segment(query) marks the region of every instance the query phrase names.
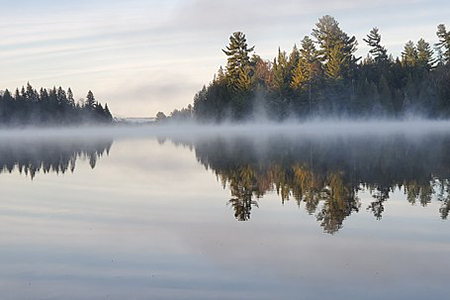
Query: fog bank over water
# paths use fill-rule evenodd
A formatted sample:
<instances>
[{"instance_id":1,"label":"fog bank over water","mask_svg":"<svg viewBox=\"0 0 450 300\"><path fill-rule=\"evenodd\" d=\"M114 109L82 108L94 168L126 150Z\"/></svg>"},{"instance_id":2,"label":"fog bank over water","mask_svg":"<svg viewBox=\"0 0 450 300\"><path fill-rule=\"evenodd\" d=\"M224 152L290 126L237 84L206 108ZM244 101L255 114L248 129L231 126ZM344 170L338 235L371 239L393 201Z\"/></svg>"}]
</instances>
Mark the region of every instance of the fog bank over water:
<instances>
[{"instance_id":1,"label":"fog bank over water","mask_svg":"<svg viewBox=\"0 0 450 300\"><path fill-rule=\"evenodd\" d=\"M99 137L122 138L129 138L169 136L198 137L212 135L243 135L256 138L262 135L281 134L285 135L321 137L355 135L365 135L369 134L378 135L403 134L410 136L424 135L432 133L450 133L450 121L444 120L433 120L413 119L401 121L388 121L382 120L360 121L332 120L318 120L303 123L297 122L285 122L281 123L261 122L233 124L232 123L216 124L183 123L173 124L129 125L105 126L95 126L32 128L8 128L0 129L0 139L22 138L35 139L50 137L61 139L78 137L93 138Z\"/></svg>"}]
</instances>

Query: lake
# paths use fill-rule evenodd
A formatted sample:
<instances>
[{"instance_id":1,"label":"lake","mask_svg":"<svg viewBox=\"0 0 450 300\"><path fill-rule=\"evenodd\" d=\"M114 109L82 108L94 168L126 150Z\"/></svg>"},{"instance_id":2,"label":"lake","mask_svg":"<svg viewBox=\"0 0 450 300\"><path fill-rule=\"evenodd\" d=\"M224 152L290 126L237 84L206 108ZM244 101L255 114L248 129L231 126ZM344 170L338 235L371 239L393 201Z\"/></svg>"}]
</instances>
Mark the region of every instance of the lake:
<instances>
[{"instance_id":1,"label":"lake","mask_svg":"<svg viewBox=\"0 0 450 300\"><path fill-rule=\"evenodd\" d=\"M0 131L0 265L0 283L1 299L351 299L447 299L450 244L448 216L450 208L450 123L444 122L364 123L332 123L232 126L194 126L61 129Z\"/></svg>"}]
</instances>

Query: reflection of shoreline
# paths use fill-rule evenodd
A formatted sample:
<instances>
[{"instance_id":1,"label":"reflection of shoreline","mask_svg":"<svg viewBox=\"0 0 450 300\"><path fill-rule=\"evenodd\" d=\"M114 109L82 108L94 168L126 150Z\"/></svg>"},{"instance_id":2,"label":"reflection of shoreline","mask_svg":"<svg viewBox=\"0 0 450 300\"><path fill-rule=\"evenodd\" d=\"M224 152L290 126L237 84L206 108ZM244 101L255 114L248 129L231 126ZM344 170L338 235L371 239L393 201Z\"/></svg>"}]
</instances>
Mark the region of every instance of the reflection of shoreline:
<instances>
[{"instance_id":1,"label":"reflection of shoreline","mask_svg":"<svg viewBox=\"0 0 450 300\"><path fill-rule=\"evenodd\" d=\"M24 173L32 179L39 173L49 173L54 172L63 174L69 171L73 173L75 169L77 159L85 159L89 161L91 168L95 168L98 159L105 154L108 155L113 143L113 139L103 138L92 139L74 138L66 139L48 138L38 139L35 138L31 139L16 139L2 140L0 144L0 174L7 172L11 173L17 170L20 174Z\"/></svg>"},{"instance_id":2,"label":"reflection of shoreline","mask_svg":"<svg viewBox=\"0 0 450 300\"><path fill-rule=\"evenodd\" d=\"M374 199L367 209L372 212L377 219L381 219L384 211L384 204L397 187L401 188L412 204L418 202L425 207L435 196L442 204L440 212L442 219L447 219L450 207L449 184L450 174L450 136L436 135L408 138L403 135L394 135L386 137L332 137L316 139L309 137L296 139L291 137L279 135L260 138L247 136L233 137L218 136L205 138L180 139L172 138L173 144L194 147L198 162L214 172L223 185L230 189L231 197L229 203L234 209L236 219L243 221L250 220L252 207L258 204L257 200L270 191L276 191L283 202L294 198L299 206L304 205L308 213L316 215L317 219L326 232L333 233L341 228L346 217L359 211L361 204L357 193L362 189L369 190Z\"/></svg>"}]
</instances>

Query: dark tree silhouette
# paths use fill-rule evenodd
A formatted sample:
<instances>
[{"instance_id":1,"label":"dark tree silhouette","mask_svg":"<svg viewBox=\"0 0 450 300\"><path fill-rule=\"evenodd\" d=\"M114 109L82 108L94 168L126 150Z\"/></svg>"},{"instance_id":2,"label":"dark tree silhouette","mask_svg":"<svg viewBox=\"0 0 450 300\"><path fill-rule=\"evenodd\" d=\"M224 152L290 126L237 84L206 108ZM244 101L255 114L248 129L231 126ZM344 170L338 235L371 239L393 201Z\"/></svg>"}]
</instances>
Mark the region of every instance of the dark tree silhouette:
<instances>
[{"instance_id":1,"label":"dark tree silhouette","mask_svg":"<svg viewBox=\"0 0 450 300\"><path fill-rule=\"evenodd\" d=\"M111 123L113 119L112 115L107 105L103 108L102 104L96 101L93 93L89 91L86 101L80 105L75 105L74 94L70 88L66 91L61 87L57 88L55 87L49 90L42 88L38 91L33 88L29 82L27 85L20 90L17 88L13 97L8 89L0 93L0 126L20 126L43 125L65 125L78 124L86 122L95 123Z\"/></svg>"}]
</instances>

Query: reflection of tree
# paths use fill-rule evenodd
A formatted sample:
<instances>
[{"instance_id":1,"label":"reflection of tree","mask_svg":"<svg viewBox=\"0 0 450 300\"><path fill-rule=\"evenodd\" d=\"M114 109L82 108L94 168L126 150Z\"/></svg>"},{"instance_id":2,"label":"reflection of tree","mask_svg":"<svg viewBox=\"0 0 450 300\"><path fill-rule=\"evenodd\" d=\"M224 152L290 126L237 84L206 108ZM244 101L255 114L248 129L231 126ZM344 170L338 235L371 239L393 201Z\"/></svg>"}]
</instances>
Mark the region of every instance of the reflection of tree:
<instances>
[{"instance_id":1,"label":"reflection of tree","mask_svg":"<svg viewBox=\"0 0 450 300\"><path fill-rule=\"evenodd\" d=\"M441 204L440 212L442 220L443 219L447 219L450 211L450 184L449 180L445 180L437 183L437 197Z\"/></svg>"},{"instance_id":2,"label":"reflection of tree","mask_svg":"<svg viewBox=\"0 0 450 300\"><path fill-rule=\"evenodd\" d=\"M252 208L268 191L276 191L282 202L294 199L300 207L303 203L308 213L314 214L326 232L333 233L339 230L343 225L344 220L354 212L358 212L361 204L357 194L361 188L369 191L374 199L367 208L377 219L381 219L385 209L384 205L392 192L402 187L408 200L412 204L419 203L424 207L431 202L434 194L442 204L440 212L443 219L448 217L450 205L450 157L446 155L450 147L450 136L435 136L408 138L403 136L375 137L333 137L317 139L303 137L299 138L292 138L280 136L250 137L226 137L220 136L181 141L177 139L173 142L195 148L197 159L208 169L213 170L224 186L230 189L232 198L229 202L234 209L236 218L241 221L249 220ZM429 145L434 146L431 153Z\"/></svg>"},{"instance_id":3,"label":"reflection of tree","mask_svg":"<svg viewBox=\"0 0 450 300\"><path fill-rule=\"evenodd\" d=\"M33 179L38 172L47 173L53 172L65 174L67 171L74 172L77 158L80 158L88 161L91 167L94 168L98 158L105 154L109 154L112 143L112 139L99 139L95 140L74 138L66 140L51 139L37 140L38 139L26 140L16 139L0 142L0 173L7 172L12 173L16 168L21 174L25 174Z\"/></svg>"},{"instance_id":4,"label":"reflection of tree","mask_svg":"<svg viewBox=\"0 0 450 300\"><path fill-rule=\"evenodd\" d=\"M354 211L359 211L359 202L355 190L344 183L342 175L337 173L334 173L329 175L328 185L324 188L325 190L324 204L321 210L318 214L317 218L326 232L331 233L337 232L342 226L344 219Z\"/></svg>"},{"instance_id":5,"label":"reflection of tree","mask_svg":"<svg viewBox=\"0 0 450 300\"><path fill-rule=\"evenodd\" d=\"M372 191L372 195L375 200L371 202L367 209L368 210L372 211L373 214L377 220L381 220L382 219L382 215L384 211L384 202L385 202L389 199L389 195L391 191L390 187L378 187L376 190Z\"/></svg>"},{"instance_id":6,"label":"reflection of tree","mask_svg":"<svg viewBox=\"0 0 450 300\"><path fill-rule=\"evenodd\" d=\"M229 186L231 191L232 198L230 199L229 203L233 208L235 212L235 216L237 220L242 221L246 221L250 219L251 210L252 206L257 206L257 202L253 200L253 195L259 196L259 189L257 179L258 177L252 169L247 166L237 169L236 171L231 173L228 178L223 177L224 182L229 182Z\"/></svg>"}]
</instances>

